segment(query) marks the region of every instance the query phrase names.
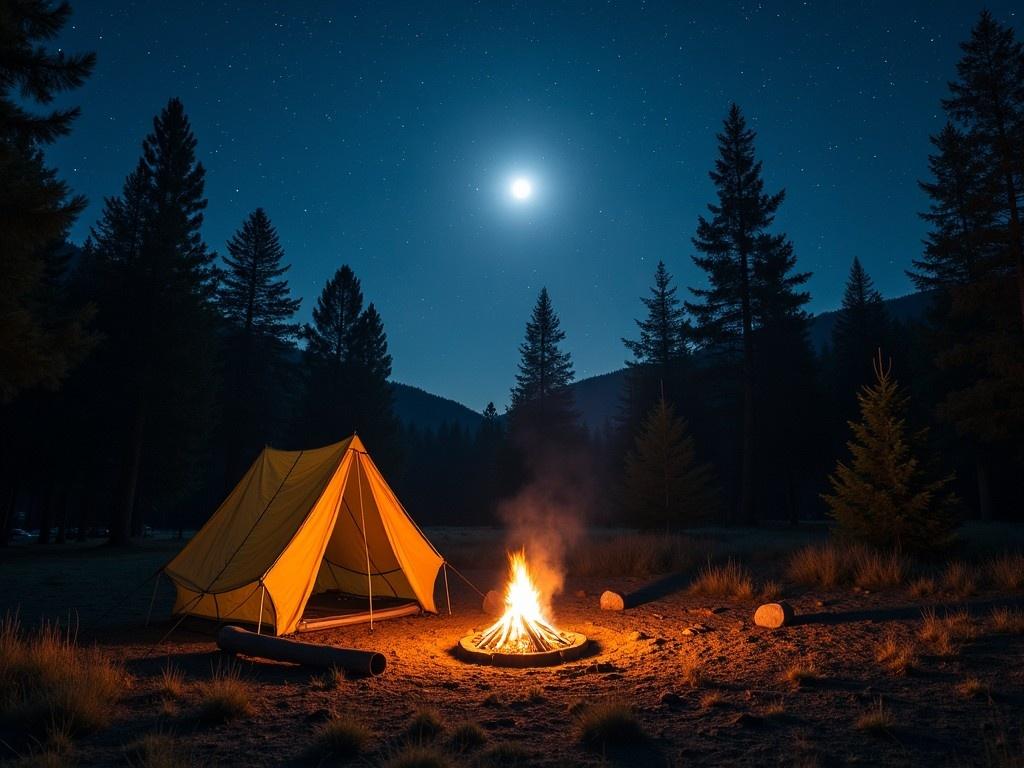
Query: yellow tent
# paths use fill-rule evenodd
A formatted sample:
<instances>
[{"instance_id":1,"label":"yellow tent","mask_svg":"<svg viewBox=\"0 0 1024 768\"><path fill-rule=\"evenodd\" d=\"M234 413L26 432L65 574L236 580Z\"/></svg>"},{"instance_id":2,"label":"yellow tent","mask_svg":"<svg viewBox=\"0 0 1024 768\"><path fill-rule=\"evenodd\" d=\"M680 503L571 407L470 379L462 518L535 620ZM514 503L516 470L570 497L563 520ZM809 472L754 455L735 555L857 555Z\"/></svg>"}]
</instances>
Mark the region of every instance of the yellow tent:
<instances>
[{"instance_id":1,"label":"yellow tent","mask_svg":"<svg viewBox=\"0 0 1024 768\"><path fill-rule=\"evenodd\" d=\"M434 584L444 560L408 515L355 435L345 441L318 449L299 451L264 449L236 487L207 522L164 570L177 588L174 612L233 622L250 622L279 635L426 610L435 613Z\"/></svg>"}]
</instances>

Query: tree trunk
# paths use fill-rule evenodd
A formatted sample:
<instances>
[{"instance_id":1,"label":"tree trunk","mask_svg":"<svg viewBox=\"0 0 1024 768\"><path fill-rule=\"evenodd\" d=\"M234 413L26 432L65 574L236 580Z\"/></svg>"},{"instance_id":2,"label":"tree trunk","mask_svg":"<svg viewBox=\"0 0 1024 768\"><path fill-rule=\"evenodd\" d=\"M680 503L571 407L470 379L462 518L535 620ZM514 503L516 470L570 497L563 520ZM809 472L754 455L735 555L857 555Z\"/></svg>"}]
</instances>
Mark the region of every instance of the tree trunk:
<instances>
[{"instance_id":1,"label":"tree trunk","mask_svg":"<svg viewBox=\"0 0 1024 768\"><path fill-rule=\"evenodd\" d=\"M145 402L141 401L135 408L126 459L124 467L119 499L115 518L112 522L110 533L110 543L117 545L124 545L130 542L132 523L141 464L146 416Z\"/></svg>"},{"instance_id":2,"label":"tree trunk","mask_svg":"<svg viewBox=\"0 0 1024 768\"><path fill-rule=\"evenodd\" d=\"M753 522L753 462L754 440L754 388L753 373L754 365L749 276L749 256L745 253L741 253L741 291L743 334L743 365L742 369L743 387L743 411L740 492L738 508L738 522L746 524Z\"/></svg>"},{"instance_id":3,"label":"tree trunk","mask_svg":"<svg viewBox=\"0 0 1024 768\"><path fill-rule=\"evenodd\" d=\"M979 516L982 521L991 521L993 517L992 512L992 503L988 460L983 451L979 449L976 455L976 466Z\"/></svg>"},{"instance_id":4,"label":"tree trunk","mask_svg":"<svg viewBox=\"0 0 1024 768\"><path fill-rule=\"evenodd\" d=\"M0 547L9 545L10 533L13 527L17 496L17 486L12 476L4 478L4 483L0 487Z\"/></svg>"}]
</instances>

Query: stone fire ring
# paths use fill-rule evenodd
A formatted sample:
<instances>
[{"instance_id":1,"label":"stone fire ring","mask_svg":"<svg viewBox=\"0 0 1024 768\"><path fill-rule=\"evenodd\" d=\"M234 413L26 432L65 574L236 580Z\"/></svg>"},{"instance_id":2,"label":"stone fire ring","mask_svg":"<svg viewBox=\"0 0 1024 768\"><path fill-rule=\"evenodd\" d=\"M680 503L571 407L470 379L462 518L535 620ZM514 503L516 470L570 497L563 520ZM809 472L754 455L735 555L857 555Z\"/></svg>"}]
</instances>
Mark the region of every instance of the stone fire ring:
<instances>
[{"instance_id":1,"label":"stone fire ring","mask_svg":"<svg viewBox=\"0 0 1024 768\"><path fill-rule=\"evenodd\" d=\"M571 641L568 646L547 651L524 653L512 653L498 652L477 648L475 644L480 638L480 634L469 635L462 638L456 647L456 653L462 660L472 663L505 667L519 668L556 665L561 663L578 659L586 649L588 642L587 636L572 632L561 633Z\"/></svg>"}]
</instances>

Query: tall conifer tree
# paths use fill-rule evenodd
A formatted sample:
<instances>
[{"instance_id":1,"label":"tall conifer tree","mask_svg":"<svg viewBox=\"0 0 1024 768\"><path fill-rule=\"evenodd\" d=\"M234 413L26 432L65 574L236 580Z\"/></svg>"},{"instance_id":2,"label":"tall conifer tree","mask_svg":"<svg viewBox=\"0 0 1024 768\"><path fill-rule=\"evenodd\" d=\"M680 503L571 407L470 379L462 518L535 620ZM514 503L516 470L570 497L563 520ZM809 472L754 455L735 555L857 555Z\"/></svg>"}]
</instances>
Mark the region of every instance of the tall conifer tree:
<instances>
[{"instance_id":1,"label":"tall conifer tree","mask_svg":"<svg viewBox=\"0 0 1024 768\"><path fill-rule=\"evenodd\" d=\"M872 280L855 256L846 284L842 301L832 332L832 346L836 359L840 400L852 400L858 389L870 379L871 369L870 362L879 348L888 348L887 340L890 332L889 319L880 293L874 288Z\"/></svg>"}]
</instances>

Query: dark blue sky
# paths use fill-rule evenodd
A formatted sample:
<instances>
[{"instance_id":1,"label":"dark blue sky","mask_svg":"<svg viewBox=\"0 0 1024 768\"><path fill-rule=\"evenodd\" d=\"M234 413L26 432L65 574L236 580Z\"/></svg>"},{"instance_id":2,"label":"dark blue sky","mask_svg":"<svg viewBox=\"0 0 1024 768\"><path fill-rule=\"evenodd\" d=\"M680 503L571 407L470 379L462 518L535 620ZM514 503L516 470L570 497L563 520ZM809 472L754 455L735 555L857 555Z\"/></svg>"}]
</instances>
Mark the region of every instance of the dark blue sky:
<instances>
[{"instance_id":1,"label":"dark blue sky","mask_svg":"<svg viewBox=\"0 0 1024 768\"><path fill-rule=\"evenodd\" d=\"M579 378L619 368L626 355L619 338L630 334L658 259L664 259L681 285L697 285L703 279L689 258L696 218L713 194L706 174L715 157L715 134L731 100L740 104L756 131L769 188L786 187L787 199L776 222L794 241L801 269L811 270L812 312L835 308L852 258L857 254L887 297L910 292L903 270L920 250L922 195L915 184L925 173L929 135L941 125L940 101L981 2L554 3L210 3L80 0L61 46L98 52L96 74L72 98L84 111L73 132L49 151L62 173L91 203L72 234L82 241L99 213L104 195L117 194L155 114L172 95L182 97L199 140L198 155L207 169L206 241L218 252L249 210L263 206L279 230L305 321L325 280L343 263L351 264L384 318L394 360L394 378L481 408L490 400L506 404L526 320L540 287L546 284L562 320ZM506 187L517 172L532 176L537 194L526 206L512 203ZM1013 2L987 2L997 18L1021 30Z\"/></svg>"}]
</instances>

